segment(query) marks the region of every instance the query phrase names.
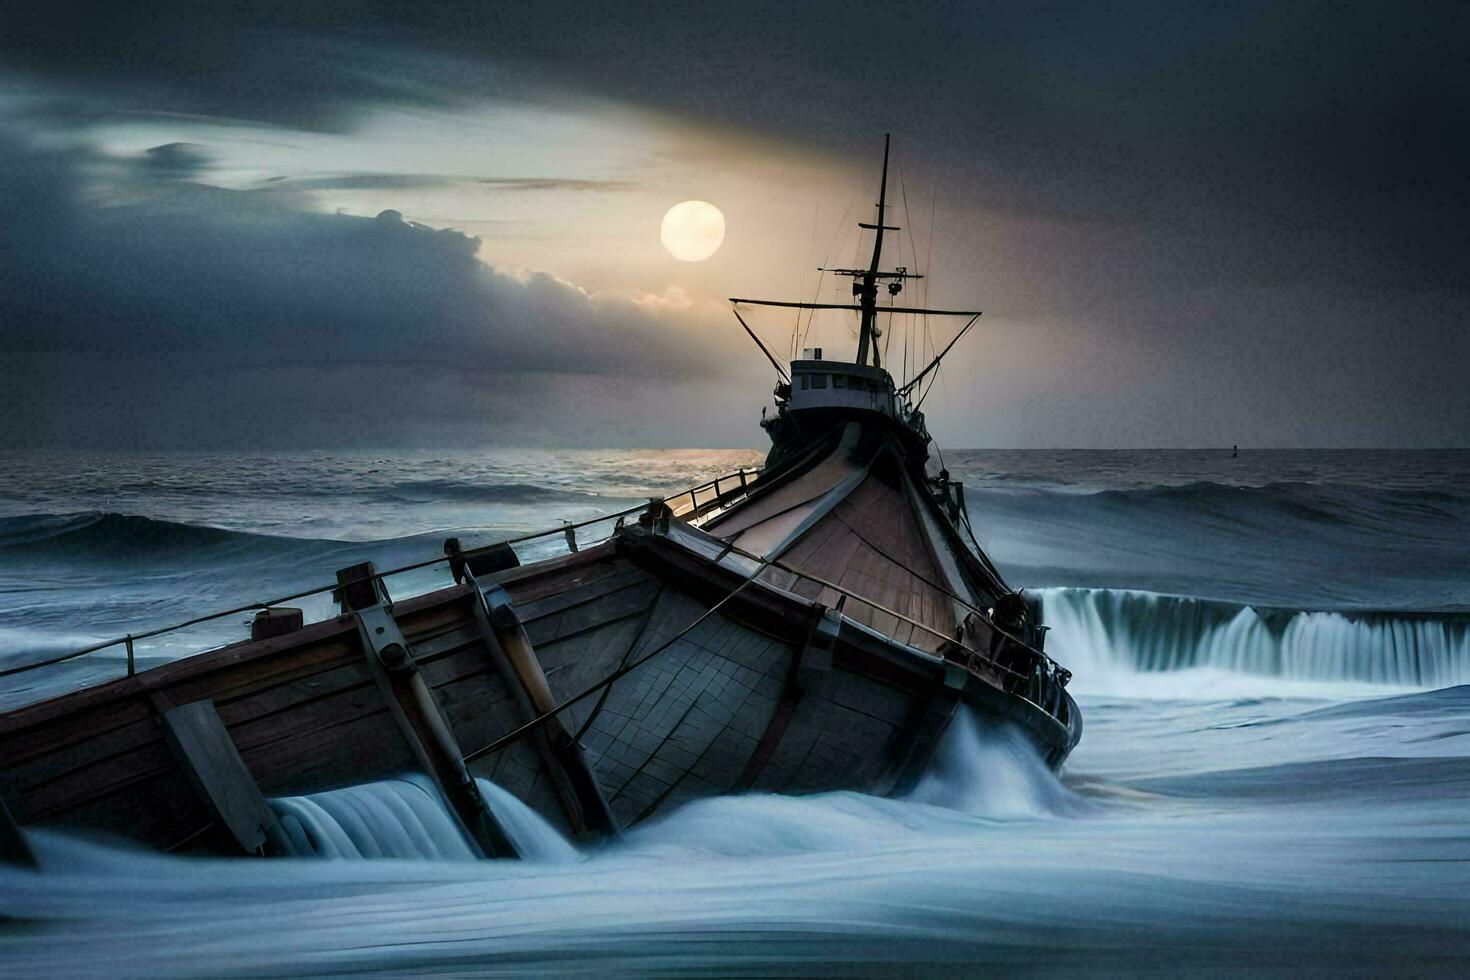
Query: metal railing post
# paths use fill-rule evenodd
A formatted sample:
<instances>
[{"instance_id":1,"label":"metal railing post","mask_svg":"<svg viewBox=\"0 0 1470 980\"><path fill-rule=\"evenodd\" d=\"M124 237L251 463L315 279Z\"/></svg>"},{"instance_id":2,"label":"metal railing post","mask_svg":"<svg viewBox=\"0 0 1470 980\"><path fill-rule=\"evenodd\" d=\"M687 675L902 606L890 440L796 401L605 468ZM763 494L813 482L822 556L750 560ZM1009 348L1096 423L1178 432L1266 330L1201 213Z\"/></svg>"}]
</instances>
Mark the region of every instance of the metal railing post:
<instances>
[{"instance_id":1,"label":"metal railing post","mask_svg":"<svg viewBox=\"0 0 1470 980\"><path fill-rule=\"evenodd\" d=\"M127 676L132 677L136 674L133 636L129 634L125 637L125 641L127 664Z\"/></svg>"}]
</instances>

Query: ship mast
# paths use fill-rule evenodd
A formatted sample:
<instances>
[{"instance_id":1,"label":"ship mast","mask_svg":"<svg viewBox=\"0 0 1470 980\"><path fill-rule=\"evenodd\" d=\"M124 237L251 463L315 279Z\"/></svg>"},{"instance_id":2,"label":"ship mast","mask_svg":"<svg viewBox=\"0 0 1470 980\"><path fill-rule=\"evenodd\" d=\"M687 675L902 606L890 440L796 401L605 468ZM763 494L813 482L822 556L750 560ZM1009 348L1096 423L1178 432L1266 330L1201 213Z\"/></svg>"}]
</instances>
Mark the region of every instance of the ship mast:
<instances>
[{"instance_id":1,"label":"ship mast","mask_svg":"<svg viewBox=\"0 0 1470 980\"><path fill-rule=\"evenodd\" d=\"M860 228L870 228L875 231L874 246L870 266L860 282L854 282L854 292L858 294L861 307L861 322L856 362L861 365L867 363L868 350L871 345L874 367L880 367L880 362L875 333L877 282L884 232L889 226L884 225L884 216L886 208L886 190L891 134L885 134L884 154L880 182L880 198L877 204L877 220L875 225L860 223Z\"/></svg>"},{"instance_id":2,"label":"ship mast","mask_svg":"<svg viewBox=\"0 0 1470 980\"><path fill-rule=\"evenodd\" d=\"M900 231L900 227L885 224L887 180L890 154L891 134L885 134L884 152L876 223L859 222L859 228L875 231L873 252L867 268L819 268L820 271L853 278L852 295L858 300L855 304L776 301L732 297L730 301L736 306L744 304L815 310L844 309L861 313L856 364L881 368L877 329L878 297L880 284L884 284L890 297L896 297L903 289L905 280L925 278L922 274L910 272L903 265L890 270L880 269L885 231ZM979 311L939 310L893 306L885 308L890 313L966 316L972 319L960 332L961 336L979 315ZM735 315L779 373L784 374L778 361L736 310ZM899 391L905 391L928 372L928 368Z\"/></svg>"}]
</instances>

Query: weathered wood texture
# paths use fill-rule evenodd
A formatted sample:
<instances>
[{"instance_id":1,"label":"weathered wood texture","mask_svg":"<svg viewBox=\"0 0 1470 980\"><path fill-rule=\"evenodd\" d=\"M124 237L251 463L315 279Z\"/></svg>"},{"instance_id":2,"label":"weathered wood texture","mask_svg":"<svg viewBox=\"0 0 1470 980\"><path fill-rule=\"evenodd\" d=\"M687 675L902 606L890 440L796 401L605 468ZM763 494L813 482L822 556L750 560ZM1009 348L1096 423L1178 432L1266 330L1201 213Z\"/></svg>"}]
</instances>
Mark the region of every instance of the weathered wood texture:
<instances>
[{"instance_id":1,"label":"weathered wood texture","mask_svg":"<svg viewBox=\"0 0 1470 980\"><path fill-rule=\"evenodd\" d=\"M686 800L742 788L742 777L784 697L795 645L716 614L645 664L567 713L569 727L579 730L613 814L624 827ZM556 698L563 700L655 649L696 620L711 604L620 560L614 569L564 593L517 604ZM913 697L896 691L887 697L870 692L873 683L846 673L800 700L761 768L757 784L763 788L827 789L877 780L890 765L887 750L902 737L900 727L912 711Z\"/></svg>"},{"instance_id":2,"label":"weathered wood texture","mask_svg":"<svg viewBox=\"0 0 1470 980\"><path fill-rule=\"evenodd\" d=\"M164 710L159 719L165 740L201 802L216 824L244 854L262 853L276 825L276 820L265 799L242 760L212 702L205 700Z\"/></svg>"},{"instance_id":3,"label":"weathered wood texture","mask_svg":"<svg viewBox=\"0 0 1470 980\"><path fill-rule=\"evenodd\" d=\"M80 827L125 835L164 848L195 837L214 817L198 798L163 737L154 704L212 700L245 766L265 795L297 795L413 770L416 761L367 665L351 619L339 619L264 641L249 642L0 716L0 767L13 781L18 821ZM483 649L466 590L457 588L397 604L397 618L431 689L462 744L479 746L518 724L514 707ZM527 749L504 752L487 773L536 805L540 763ZM556 806L537 808L554 815Z\"/></svg>"},{"instance_id":4,"label":"weathered wood texture","mask_svg":"<svg viewBox=\"0 0 1470 980\"><path fill-rule=\"evenodd\" d=\"M743 581L742 574L649 529L631 528L616 540L564 557L489 575L506 590L519 623L502 640L467 585L396 603L393 611L424 681L460 749L474 752L527 721L527 684L508 687L504 643L538 663L547 688L532 701L562 703L672 639L659 655L558 716L561 729L585 746L597 788L618 825L626 827L688 799L746 788L790 792L851 788L885 792L904 782L935 744L957 702L942 689L946 665L850 625L828 646L810 647L811 630L840 597L830 589L769 569L762 579L790 592L751 585L697 627L678 635ZM402 773L420 764L367 661L352 618L343 617L266 639L240 644L0 715L0 773L14 789L7 796L16 820L114 832L164 849L196 839L222 815L194 788L158 724L161 709L208 699L246 772L265 796L300 795ZM825 461L819 460L782 496L779 485L719 522L712 533L740 535L776 521L769 536L786 540L790 513L815 518L785 552L788 561L951 636L955 628L953 603L922 579L944 580L894 466L845 440ZM521 739L469 766L521 798L566 833L584 829L553 755L532 739ZM910 646L936 651L941 639L850 598L844 615ZM1073 743L1048 715L1036 722L1058 763ZM1030 710L974 675L986 697L1010 711ZM846 497L827 496L821 510L804 505L844 478Z\"/></svg>"},{"instance_id":5,"label":"weathered wood texture","mask_svg":"<svg viewBox=\"0 0 1470 980\"><path fill-rule=\"evenodd\" d=\"M849 599L846 615L906 644L937 652L956 631L952 599L933 585L944 580L892 465L880 462L862 484L793 543L782 557L784 562L925 625L923 630L858 599ZM778 567L764 573L768 581L831 606L842 594Z\"/></svg>"}]
</instances>

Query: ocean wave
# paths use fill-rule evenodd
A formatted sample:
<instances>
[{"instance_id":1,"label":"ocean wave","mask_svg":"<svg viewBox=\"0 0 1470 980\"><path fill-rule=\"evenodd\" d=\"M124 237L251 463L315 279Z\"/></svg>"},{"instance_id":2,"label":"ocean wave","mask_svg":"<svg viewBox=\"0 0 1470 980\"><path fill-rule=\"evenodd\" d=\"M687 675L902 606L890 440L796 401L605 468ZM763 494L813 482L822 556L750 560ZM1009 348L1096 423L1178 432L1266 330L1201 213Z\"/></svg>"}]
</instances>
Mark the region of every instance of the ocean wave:
<instances>
[{"instance_id":1,"label":"ocean wave","mask_svg":"<svg viewBox=\"0 0 1470 980\"><path fill-rule=\"evenodd\" d=\"M1294 482L1273 482L1258 486L1243 486L1206 481L1185 484L1083 491L1037 488L980 490L981 495L988 493L1049 498L1061 506L1152 511L1181 511L1202 517L1210 515L1249 518L1271 515L1329 525L1364 521L1400 529L1405 521L1463 520L1470 512L1470 494L1441 490L1384 488L1359 485Z\"/></svg>"},{"instance_id":2,"label":"ocean wave","mask_svg":"<svg viewBox=\"0 0 1470 980\"><path fill-rule=\"evenodd\" d=\"M1284 609L1130 590L1055 588L1038 590L1044 622L1051 627L1047 649L1073 671L1084 691L1129 690L1131 682L1148 676L1197 671L1283 681L1428 689L1470 683L1470 612L1347 611Z\"/></svg>"},{"instance_id":3,"label":"ocean wave","mask_svg":"<svg viewBox=\"0 0 1470 980\"><path fill-rule=\"evenodd\" d=\"M1205 482L1184 485L1074 493L1025 489L987 489L966 495L979 540L1013 584L1035 587L1066 586L1139 590L1220 597L1246 603L1308 607L1433 608L1466 601L1470 586L1470 494L1420 489L1389 489L1338 484L1276 483L1250 488Z\"/></svg>"},{"instance_id":4,"label":"ocean wave","mask_svg":"<svg viewBox=\"0 0 1470 980\"><path fill-rule=\"evenodd\" d=\"M596 493L548 487L531 483L483 483L444 479L427 479L394 483L372 492L372 496L409 503L444 501L471 503L536 505L568 502L589 505L604 503L608 498Z\"/></svg>"},{"instance_id":5,"label":"ocean wave","mask_svg":"<svg viewBox=\"0 0 1470 980\"><path fill-rule=\"evenodd\" d=\"M318 539L290 538L150 518L138 515L95 511L69 514L39 514L0 518L0 550L12 553L57 553L71 551L105 556L110 553L135 555L174 552L198 553L200 549L214 550L245 545L293 549L312 542L338 544Z\"/></svg>"}]
</instances>

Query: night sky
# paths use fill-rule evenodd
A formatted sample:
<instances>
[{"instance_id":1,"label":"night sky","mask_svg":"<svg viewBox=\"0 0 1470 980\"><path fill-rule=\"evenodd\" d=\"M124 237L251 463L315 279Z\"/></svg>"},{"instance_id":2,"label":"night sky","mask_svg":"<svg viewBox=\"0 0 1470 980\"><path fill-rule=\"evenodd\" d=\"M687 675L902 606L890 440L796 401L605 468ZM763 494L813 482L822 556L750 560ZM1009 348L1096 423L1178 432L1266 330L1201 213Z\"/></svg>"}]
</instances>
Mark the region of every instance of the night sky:
<instances>
[{"instance_id":1,"label":"night sky","mask_svg":"<svg viewBox=\"0 0 1470 980\"><path fill-rule=\"evenodd\" d=\"M908 299L987 311L952 357L925 412L947 447L1463 446L1470 422L1470 8L1462 4L869 4L285 4L29 4L6 8L0 39L0 413L10 444L40 448L523 445L757 446L772 373L730 315L724 296L834 299L815 266L861 255L855 221L871 221L883 132L893 132L898 238L889 259L932 274ZM726 243L706 262L678 263L659 245L659 220L671 205L690 198L714 202L727 219ZM958 325L932 322L930 339L890 330L889 362L901 372ZM793 318L769 313L752 321L777 351L790 354ZM851 323L825 318L808 341L850 352Z\"/></svg>"}]
</instances>

